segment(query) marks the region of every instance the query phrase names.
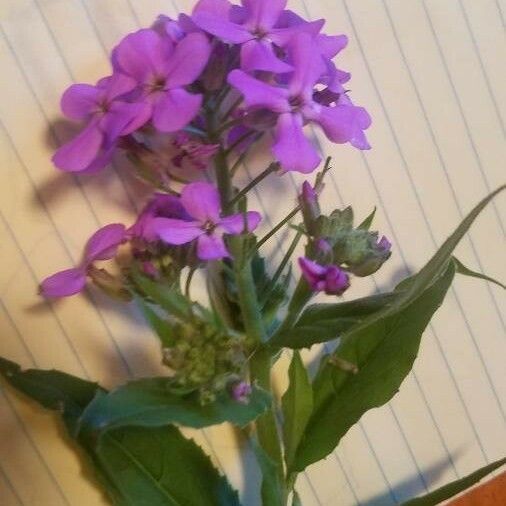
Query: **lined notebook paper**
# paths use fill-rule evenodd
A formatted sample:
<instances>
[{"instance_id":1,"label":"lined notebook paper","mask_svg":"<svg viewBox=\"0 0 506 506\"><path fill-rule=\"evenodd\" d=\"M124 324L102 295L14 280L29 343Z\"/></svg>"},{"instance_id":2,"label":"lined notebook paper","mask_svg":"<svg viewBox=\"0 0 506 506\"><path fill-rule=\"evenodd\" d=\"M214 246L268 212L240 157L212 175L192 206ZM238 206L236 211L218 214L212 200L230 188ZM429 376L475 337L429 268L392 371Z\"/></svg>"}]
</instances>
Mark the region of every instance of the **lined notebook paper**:
<instances>
[{"instance_id":1,"label":"lined notebook paper","mask_svg":"<svg viewBox=\"0 0 506 506\"><path fill-rule=\"evenodd\" d=\"M119 307L94 292L53 304L42 302L36 293L39 281L57 270L76 264L87 237L100 226L117 221L129 223L142 202L137 186L118 165L92 178L57 175L50 162L51 152L70 135L61 121L58 104L61 92L72 82L92 82L109 72L107 52L125 33L150 24L157 14L190 10L191 0L0 0L0 354L27 367L56 368L112 386L130 378L160 373L158 343L132 308ZM348 296L356 297L390 288L396 279L423 264L476 202L506 179L505 148L506 85L505 0L293 0L289 6L310 19L327 18L327 32L348 34L351 40L339 66L352 72L352 97L370 111L375 123L368 135L374 150L366 153L330 144L318 130L313 132L324 154L334 156L334 170L323 197L326 210L352 203L359 217L366 215L378 204L377 225L394 243L394 257L376 278L357 282ZM391 403L366 415L346 436L337 451L299 477L299 488L304 505L391 505L446 483L506 454L506 304L500 289L475 280L458 278L447 300L426 332L416 367ZM107 502L82 474L80 462L64 442L54 418L2 387L0 394L0 506L100 506ZM484 212L458 250L458 257L468 266L505 281L506 273L504 233L506 198L500 197ZM217 427L191 434L241 491L246 506L257 506L257 475L250 455L238 452L239 444L230 429ZM268 213L268 221L275 222L293 206L293 189L301 179L289 177L262 185L252 198L252 206ZM243 173L246 178L261 167L262 160L247 160ZM278 374L278 389L285 384L284 374ZM277 251L287 247L281 239Z\"/></svg>"}]
</instances>

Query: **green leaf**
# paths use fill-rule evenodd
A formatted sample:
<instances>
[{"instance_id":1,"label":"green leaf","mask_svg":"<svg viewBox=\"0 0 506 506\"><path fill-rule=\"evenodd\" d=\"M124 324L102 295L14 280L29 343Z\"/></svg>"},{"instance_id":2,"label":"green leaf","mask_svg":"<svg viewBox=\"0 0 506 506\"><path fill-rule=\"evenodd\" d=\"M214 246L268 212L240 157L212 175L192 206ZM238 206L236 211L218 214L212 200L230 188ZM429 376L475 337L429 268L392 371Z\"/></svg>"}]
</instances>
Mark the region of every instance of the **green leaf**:
<instances>
[{"instance_id":1,"label":"green leaf","mask_svg":"<svg viewBox=\"0 0 506 506\"><path fill-rule=\"evenodd\" d=\"M284 500L283 485L280 480L280 476L282 475L278 466L267 454L261 447L258 442L254 437L250 437L250 443L255 454L257 462L262 473L262 485L261 490L262 506L279 506L284 504Z\"/></svg>"},{"instance_id":2,"label":"green leaf","mask_svg":"<svg viewBox=\"0 0 506 506\"><path fill-rule=\"evenodd\" d=\"M461 261L454 257L453 256L453 260L456 266L457 273L467 276L477 278L491 282L499 286L504 289L506 289L506 285L505 285L498 281L484 274L473 271L465 266Z\"/></svg>"},{"instance_id":3,"label":"green leaf","mask_svg":"<svg viewBox=\"0 0 506 506\"><path fill-rule=\"evenodd\" d=\"M138 304L146 320L159 337L163 347L171 347L175 345L175 341L173 325L167 319L163 319L152 307L141 298L137 298Z\"/></svg>"},{"instance_id":4,"label":"green leaf","mask_svg":"<svg viewBox=\"0 0 506 506\"><path fill-rule=\"evenodd\" d=\"M331 452L346 433L361 417L369 409L383 405L393 397L404 379L411 369L417 354L423 332L437 309L441 305L455 275L455 266L450 264L445 273L417 298L396 313L374 320L369 325L359 325L346 334L336 352L337 358L358 366L358 371L353 374L333 365L328 360L322 367L313 384L314 394L314 404L313 413L308 423L296 454L293 470L301 471L310 464L322 459Z\"/></svg>"},{"instance_id":5,"label":"green leaf","mask_svg":"<svg viewBox=\"0 0 506 506\"><path fill-rule=\"evenodd\" d=\"M35 400L45 408L59 412L62 416L68 431L73 434L77 426L77 421L83 410L93 399L97 391L101 390L97 384L54 370L49 371L32 369L22 371L19 365L0 357L0 373L9 384L21 392Z\"/></svg>"},{"instance_id":6,"label":"green leaf","mask_svg":"<svg viewBox=\"0 0 506 506\"><path fill-rule=\"evenodd\" d=\"M273 345L295 349L308 348L315 344L331 341L365 319L372 314L391 305L401 294L394 292L367 297L343 303L314 304L307 307L293 328L275 337L269 344Z\"/></svg>"},{"instance_id":7,"label":"green leaf","mask_svg":"<svg viewBox=\"0 0 506 506\"><path fill-rule=\"evenodd\" d=\"M372 224L377 210L376 206L368 217L356 228L364 230L369 230L372 225Z\"/></svg>"},{"instance_id":8,"label":"green leaf","mask_svg":"<svg viewBox=\"0 0 506 506\"><path fill-rule=\"evenodd\" d=\"M78 436L77 441L85 451L86 463L92 467L99 482L107 492L112 503L116 506L199 506L203 504L215 506L241 506L236 493L212 465L209 459L193 441L185 439L174 426L156 428L131 427L107 432L100 440L100 445L90 445L88 440ZM88 404L98 397L106 396L105 391L95 384L58 371L22 370L18 365L0 357L0 374L15 388L38 402L46 408L57 411L62 415L70 435L77 436L77 420Z\"/></svg>"},{"instance_id":9,"label":"green leaf","mask_svg":"<svg viewBox=\"0 0 506 506\"><path fill-rule=\"evenodd\" d=\"M270 406L271 399L269 393L255 386L247 404L236 403L226 392L219 394L215 401L201 406L198 396L194 394L183 396L173 393L168 389L170 378L151 378L131 382L114 390L108 394L97 395L84 412L80 421L81 428L95 439L97 435L112 429L128 426L159 427L170 424L176 424L194 428L200 428L225 422L229 422L239 426L244 426L253 421Z\"/></svg>"},{"instance_id":10,"label":"green leaf","mask_svg":"<svg viewBox=\"0 0 506 506\"><path fill-rule=\"evenodd\" d=\"M416 498L403 503L403 506L436 506L471 487L477 483L487 475L506 464L506 457L482 468L463 478L455 481L436 490L422 497Z\"/></svg>"},{"instance_id":11,"label":"green leaf","mask_svg":"<svg viewBox=\"0 0 506 506\"><path fill-rule=\"evenodd\" d=\"M307 423L311 415L313 406L313 396L311 384L308 375L307 371L303 363L299 352L294 352L289 370L289 386L282 398L283 426L283 433L285 449L285 459L288 470L290 468L295 452L304 432Z\"/></svg>"},{"instance_id":12,"label":"green leaf","mask_svg":"<svg viewBox=\"0 0 506 506\"><path fill-rule=\"evenodd\" d=\"M153 280L137 271L131 271L131 278L135 284L142 292L146 296L154 303L158 305L172 315L181 319L186 320L192 316L192 303L172 286Z\"/></svg>"},{"instance_id":13,"label":"green leaf","mask_svg":"<svg viewBox=\"0 0 506 506\"><path fill-rule=\"evenodd\" d=\"M296 491L294 491L293 496L292 502L292 506L302 506L302 502L299 495Z\"/></svg>"},{"instance_id":14,"label":"green leaf","mask_svg":"<svg viewBox=\"0 0 506 506\"><path fill-rule=\"evenodd\" d=\"M240 506L237 494L212 465L209 459L193 441L184 438L174 426L155 428L130 427L107 432L96 451L98 461L111 481L126 499L129 506Z\"/></svg>"}]
</instances>

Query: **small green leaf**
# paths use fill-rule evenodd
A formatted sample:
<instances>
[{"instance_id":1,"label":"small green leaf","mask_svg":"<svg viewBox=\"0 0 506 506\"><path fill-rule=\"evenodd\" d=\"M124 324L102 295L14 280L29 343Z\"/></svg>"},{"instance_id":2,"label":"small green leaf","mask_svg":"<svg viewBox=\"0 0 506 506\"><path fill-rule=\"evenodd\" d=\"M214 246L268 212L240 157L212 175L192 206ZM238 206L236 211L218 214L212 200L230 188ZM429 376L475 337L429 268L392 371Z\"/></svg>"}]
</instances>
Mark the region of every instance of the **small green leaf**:
<instances>
[{"instance_id":1,"label":"small green leaf","mask_svg":"<svg viewBox=\"0 0 506 506\"><path fill-rule=\"evenodd\" d=\"M314 396L314 404L313 413L307 425L296 454L293 470L301 471L310 464L322 459L332 451L344 435L369 409L383 405L393 397L404 379L411 369L417 354L423 332L433 315L442 303L455 274L455 267L451 263L445 273L417 298L396 313L380 318L376 318L367 325L361 323L344 336L340 345L336 351L336 356L345 361L356 365L358 369L354 374L332 364L330 359L324 362L313 384Z\"/></svg>"},{"instance_id":2,"label":"small green leaf","mask_svg":"<svg viewBox=\"0 0 506 506\"><path fill-rule=\"evenodd\" d=\"M436 490L422 497L416 498L403 503L403 506L436 506L471 487L477 483L487 475L506 464L506 457L482 468L463 478L455 481Z\"/></svg>"},{"instance_id":3,"label":"small green leaf","mask_svg":"<svg viewBox=\"0 0 506 506\"><path fill-rule=\"evenodd\" d=\"M308 348L315 344L332 341L372 314L391 305L400 295L399 293L387 293L363 298L348 302L333 304L316 304L308 306L292 329L290 329L271 340L270 345L295 349Z\"/></svg>"},{"instance_id":4,"label":"small green leaf","mask_svg":"<svg viewBox=\"0 0 506 506\"><path fill-rule=\"evenodd\" d=\"M364 230L369 230L372 225L374 218L376 214L377 208L375 207L369 216L367 216L365 220L356 228Z\"/></svg>"},{"instance_id":5,"label":"small green leaf","mask_svg":"<svg viewBox=\"0 0 506 506\"><path fill-rule=\"evenodd\" d=\"M137 271L132 271L131 277L136 286L141 290L141 292L155 303L168 312L168 314L179 318L186 321L191 316L192 303L173 287L160 282L154 281Z\"/></svg>"},{"instance_id":6,"label":"small green leaf","mask_svg":"<svg viewBox=\"0 0 506 506\"><path fill-rule=\"evenodd\" d=\"M146 320L159 337L163 347L168 347L174 346L175 342L173 325L166 319L164 319L147 303L142 298L137 298L138 304Z\"/></svg>"},{"instance_id":7,"label":"small green leaf","mask_svg":"<svg viewBox=\"0 0 506 506\"><path fill-rule=\"evenodd\" d=\"M251 436L250 443L255 454L257 462L262 473L262 485L261 490L262 502L262 506L279 506L284 504L284 500L283 485L280 480L281 472L277 465L266 453L260 446L255 438Z\"/></svg>"},{"instance_id":8,"label":"small green leaf","mask_svg":"<svg viewBox=\"0 0 506 506\"><path fill-rule=\"evenodd\" d=\"M96 433L101 434L109 430L127 426L160 427L171 423L194 428L200 428L225 422L229 422L242 427L254 420L270 406L271 399L269 393L255 386L247 404L236 403L225 391L219 394L215 401L201 406L198 396L194 394L183 396L173 393L168 389L170 378L151 378L131 382L114 390L108 394L96 396L84 412L79 423L83 431L96 438Z\"/></svg>"},{"instance_id":9,"label":"small green leaf","mask_svg":"<svg viewBox=\"0 0 506 506\"><path fill-rule=\"evenodd\" d=\"M462 262L455 257L452 258L456 266L457 273L467 276L477 278L491 282L499 286L504 289L506 289L506 285L505 285L498 281L484 274L473 271L462 264Z\"/></svg>"},{"instance_id":10,"label":"small green leaf","mask_svg":"<svg viewBox=\"0 0 506 506\"><path fill-rule=\"evenodd\" d=\"M307 423L311 415L313 406L313 396L311 384L305 367L300 356L300 353L296 351L293 355L289 370L289 386L282 398L283 424L283 433L285 449L285 459L288 470L290 469L296 450L304 432Z\"/></svg>"}]
</instances>

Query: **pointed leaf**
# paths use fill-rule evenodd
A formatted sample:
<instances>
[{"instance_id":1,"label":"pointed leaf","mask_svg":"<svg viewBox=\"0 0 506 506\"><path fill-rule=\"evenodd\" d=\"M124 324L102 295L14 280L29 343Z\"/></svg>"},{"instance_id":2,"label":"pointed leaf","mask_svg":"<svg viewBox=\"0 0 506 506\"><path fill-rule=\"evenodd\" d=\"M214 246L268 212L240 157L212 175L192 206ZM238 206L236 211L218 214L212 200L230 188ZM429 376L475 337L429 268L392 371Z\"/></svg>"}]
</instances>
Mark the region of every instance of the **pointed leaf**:
<instances>
[{"instance_id":1,"label":"pointed leaf","mask_svg":"<svg viewBox=\"0 0 506 506\"><path fill-rule=\"evenodd\" d=\"M359 367L355 375L327 362L320 371L313 384L315 398L313 412L297 451L293 467L294 471L302 471L306 466L323 458L331 452L346 433L361 417L369 409L383 405L393 397L404 379L411 369L417 354L423 332L433 315L442 303L455 274L455 268L452 262L445 272L434 284L408 305L394 314L378 319L367 325L359 325L346 334L336 352L336 357Z\"/></svg>"},{"instance_id":2,"label":"pointed leaf","mask_svg":"<svg viewBox=\"0 0 506 506\"><path fill-rule=\"evenodd\" d=\"M436 490L422 497L416 498L403 503L403 506L436 506L471 487L477 483L487 475L506 464L506 457L482 468L463 478L455 481Z\"/></svg>"},{"instance_id":3,"label":"pointed leaf","mask_svg":"<svg viewBox=\"0 0 506 506\"><path fill-rule=\"evenodd\" d=\"M491 282L499 286L504 289L506 289L506 285L505 285L498 281L484 274L473 271L465 266L461 261L454 257L453 256L453 260L456 266L457 273L467 276L477 278Z\"/></svg>"},{"instance_id":4,"label":"pointed leaf","mask_svg":"<svg viewBox=\"0 0 506 506\"><path fill-rule=\"evenodd\" d=\"M262 506L278 506L283 504L283 485L280 480L280 470L277 465L266 453L253 436L250 440L251 445L256 457L257 462L260 468L262 475L262 485L261 490Z\"/></svg>"},{"instance_id":5,"label":"pointed leaf","mask_svg":"<svg viewBox=\"0 0 506 506\"><path fill-rule=\"evenodd\" d=\"M239 426L244 426L254 420L270 406L271 399L269 394L258 387L254 387L248 403L242 404L235 401L224 391L214 401L201 406L198 396L194 394L183 396L172 393L168 387L169 378L151 378L131 382L114 390L108 394L96 396L84 412L80 421L80 428L94 439L100 434L112 429L128 426L159 427L170 424L175 424L195 428L200 428L225 422L229 422Z\"/></svg>"},{"instance_id":6,"label":"pointed leaf","mask_svg":"<svg viewBox=\"0 0 506 506\"><path fill-rule=\"evenodd\" d=\"M283 434L285 449L285 459L288 469L290 469L295 452L305 430L308 421L311 415L313 406L313 397L312 388L306 368L303 363L299 352L295 351L293 355L289 370L289 386L282 398L283 424Z\"/></svg>"},{"instance_id":7,"label":"pointed leaf","mask_svg":"<svg viewBox=\"0 0 506 506\"><path fill-rule=\"evenodd\" d=\"M308 306L296 323L294 327L272 339L270 344L281 347L286 347L294 349L308 348L315 344L333 340L372 314L391 305L400 295L399 293L385 293L342 303L333 304L316 304Z\"/></svg>"},{"instance_id":8,"label":"pointed leaf","mask_svg":"<svg viewBox=\"0 0 506 506\"><path fill-rule=\"evenodd\" d=\"M357 227L358 229L369 230L373 222L377 210L376 206L368 217L367 216L363 222Z\"/></svg>"}]
</instances>

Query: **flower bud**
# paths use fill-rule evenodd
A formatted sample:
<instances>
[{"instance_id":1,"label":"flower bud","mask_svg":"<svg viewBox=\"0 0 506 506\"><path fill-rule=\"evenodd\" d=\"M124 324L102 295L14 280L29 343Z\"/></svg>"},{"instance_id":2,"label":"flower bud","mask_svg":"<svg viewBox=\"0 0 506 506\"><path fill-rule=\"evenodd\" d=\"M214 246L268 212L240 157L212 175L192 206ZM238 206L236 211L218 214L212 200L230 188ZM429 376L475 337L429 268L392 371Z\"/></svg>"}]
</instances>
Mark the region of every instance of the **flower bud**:
<instances>
[{"instance_id":1,"label":"flower bud","mask_svg":"<svg viewBox=\"0 0 506 506\"><path fill-rule=\"evenodd\" d=\"M243 404L247 404L249 401L249 397L252 392L252 388L250 384L243 381L233 383L230 387L230 393L232 398L237 402Z\"/></svg>"},{"instance_id":2,"label":"flower bud","mask_svg":"<svg viewBox=\"0 0 506 506\"><path fill-rule=\"evenodd\" d=\"M305 226L307 231L310 235L315 235L317 231L316 222L321 214L320 207L318 201L318 194L309 182L305 181L302 187L302 191L299 197L299 201L301 208Z\"/></svg>"},{"instance_id":3,"label":"flower bud","mask_svg":"<svg viewBox=\"0 0 506 506\"><path fill-rule=\"evenodd\" d=\"M341 259L347 264L350 271L357 276L362 277L368 276L373 274L391 257L391 244L384 235L378 242L377 237L377 233L371 233L358 230L348 238L344 251L345 257Z\"/></svg>"},{"instance_id":4,"label":"flower bud","mask_svg":"<svg viewBox=\"0 0 506 506\"><path fill-rule=\"evenodd\" d=\"M350 284L349 277L347 273L335 265L323 266L307 258L301 257L299 263L304 278L314 292L324 292L329 295L341 295L349 288Z\"/></svg>"}]
</instances>

